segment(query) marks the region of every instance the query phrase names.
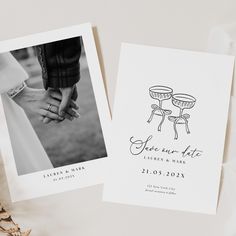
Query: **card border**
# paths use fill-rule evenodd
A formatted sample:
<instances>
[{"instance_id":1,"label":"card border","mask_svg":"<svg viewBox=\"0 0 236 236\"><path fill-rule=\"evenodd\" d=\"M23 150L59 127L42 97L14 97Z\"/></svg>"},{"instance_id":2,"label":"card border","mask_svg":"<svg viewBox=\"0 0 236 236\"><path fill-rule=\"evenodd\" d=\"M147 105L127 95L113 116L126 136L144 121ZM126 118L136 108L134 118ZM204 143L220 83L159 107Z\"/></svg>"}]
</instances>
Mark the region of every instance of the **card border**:
<instances>
[{"instance_id":1,"label":"card border","mask_svg":"<svg viewBox=\"0 0 236 236\"><path fill-rule=\"evenodd\" d=\"M79 180L68 180L65 182L47 182L43 181L42 176L48 172L55 170L59 171L64 170L69 167L75 167L82 164L80 163L74 164L38 172L20 176L18 176L15 166L15 162L12 147L1 97L0 99L0 114L2 122L0 122L0 136L1 154L4 163L11 199L14 202L30 199L63 192L98 184L102 184L104 181L104 168L106 168L106 163L109 158L110 140L109 136L111 121L110 111L98 59L96 47L93 35L92 26L89 22L84 24L78 25L30 35L0 42L0 53L8 52L14 50L70 38L81 36L83 40L92 86L94 93L101 125L106 148L107 150L107 157L99 159L83 162L83 166L85 166L86 170ZM19 187L21 190L19 195Z\"/></svg>"}]
</instances>

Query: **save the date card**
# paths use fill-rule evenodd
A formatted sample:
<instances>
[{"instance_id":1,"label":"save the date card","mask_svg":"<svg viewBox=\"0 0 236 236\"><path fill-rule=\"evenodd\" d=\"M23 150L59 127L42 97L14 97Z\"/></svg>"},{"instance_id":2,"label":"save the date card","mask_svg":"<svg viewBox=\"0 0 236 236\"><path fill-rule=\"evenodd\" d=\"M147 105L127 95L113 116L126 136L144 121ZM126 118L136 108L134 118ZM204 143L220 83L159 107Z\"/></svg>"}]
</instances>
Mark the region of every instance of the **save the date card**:
<instances>
[{"instance_id":1,"label":"save the date card","mask_svg":"<svg viewBox=\"0 0 236 236\"><path fill-rule=\"evenodd\" d=\"M112 156L104 191L104 200L114 202L137 205L212 214L216 213L226 130L232 78L234 63L234 57L230 56L163 48L128 44L122 44L117 85L116 97L113 116Z\"/></svg>"}]
</instances>

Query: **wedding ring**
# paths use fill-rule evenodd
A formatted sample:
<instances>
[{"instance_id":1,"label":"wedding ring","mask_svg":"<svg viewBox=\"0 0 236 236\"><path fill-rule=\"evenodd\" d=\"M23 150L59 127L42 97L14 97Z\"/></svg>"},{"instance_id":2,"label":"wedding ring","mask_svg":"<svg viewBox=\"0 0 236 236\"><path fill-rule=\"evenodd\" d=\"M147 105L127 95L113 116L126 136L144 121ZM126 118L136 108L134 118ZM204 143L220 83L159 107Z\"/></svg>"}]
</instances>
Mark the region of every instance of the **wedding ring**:
<instances>
[{"instance_id":1,"label":"wedding ring","mask_svg":"<svg viewBox=\"0 0 236 236\"><path fill-rule=\"evenodd\" d=\"M52 105L50 104L48 104L48 106L47 110L50 111L51 111Z\"/></svg>"}]
</instances>

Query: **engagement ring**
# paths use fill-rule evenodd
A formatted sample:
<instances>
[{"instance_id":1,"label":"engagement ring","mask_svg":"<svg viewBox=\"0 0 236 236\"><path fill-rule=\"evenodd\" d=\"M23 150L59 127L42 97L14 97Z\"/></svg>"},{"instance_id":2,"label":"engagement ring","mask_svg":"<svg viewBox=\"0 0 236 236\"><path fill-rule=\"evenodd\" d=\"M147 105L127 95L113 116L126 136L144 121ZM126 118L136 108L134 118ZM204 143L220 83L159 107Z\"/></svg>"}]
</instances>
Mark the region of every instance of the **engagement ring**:
<instances>
[{"instance_id":1,"label":"engagement ring","mask_svg":"<svg viewBox=\"0 0 236 236\"><path fill-rule=\"evenodd\" d=\"M50 111L51 111L52 105L50 104L48 104L48 106L47 110Z\"/></svg>"}]
</instances>

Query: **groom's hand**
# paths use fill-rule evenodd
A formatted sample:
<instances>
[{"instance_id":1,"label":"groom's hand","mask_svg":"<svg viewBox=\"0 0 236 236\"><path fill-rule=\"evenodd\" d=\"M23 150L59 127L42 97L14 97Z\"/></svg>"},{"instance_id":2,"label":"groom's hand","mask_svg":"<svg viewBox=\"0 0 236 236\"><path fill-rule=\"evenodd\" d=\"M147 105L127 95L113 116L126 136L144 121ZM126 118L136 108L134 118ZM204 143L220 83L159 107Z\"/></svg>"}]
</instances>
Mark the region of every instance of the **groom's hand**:
<instances>
[{"instance_id":1,"label":"groom's hand","mask_svg":"<svg viewBox=\"0 0 236 236\"><path fill-rule=\"evenodd\" d=\"M61 88L59 89L61 93L62 97L61 103L59 107L59 114L60 116L64 116L65 115L68 108L70 104L71 100L71 99L75 101L77 98L77 91L76 86L72 86L74 87Z\"/></svg>"}]
</instances>

